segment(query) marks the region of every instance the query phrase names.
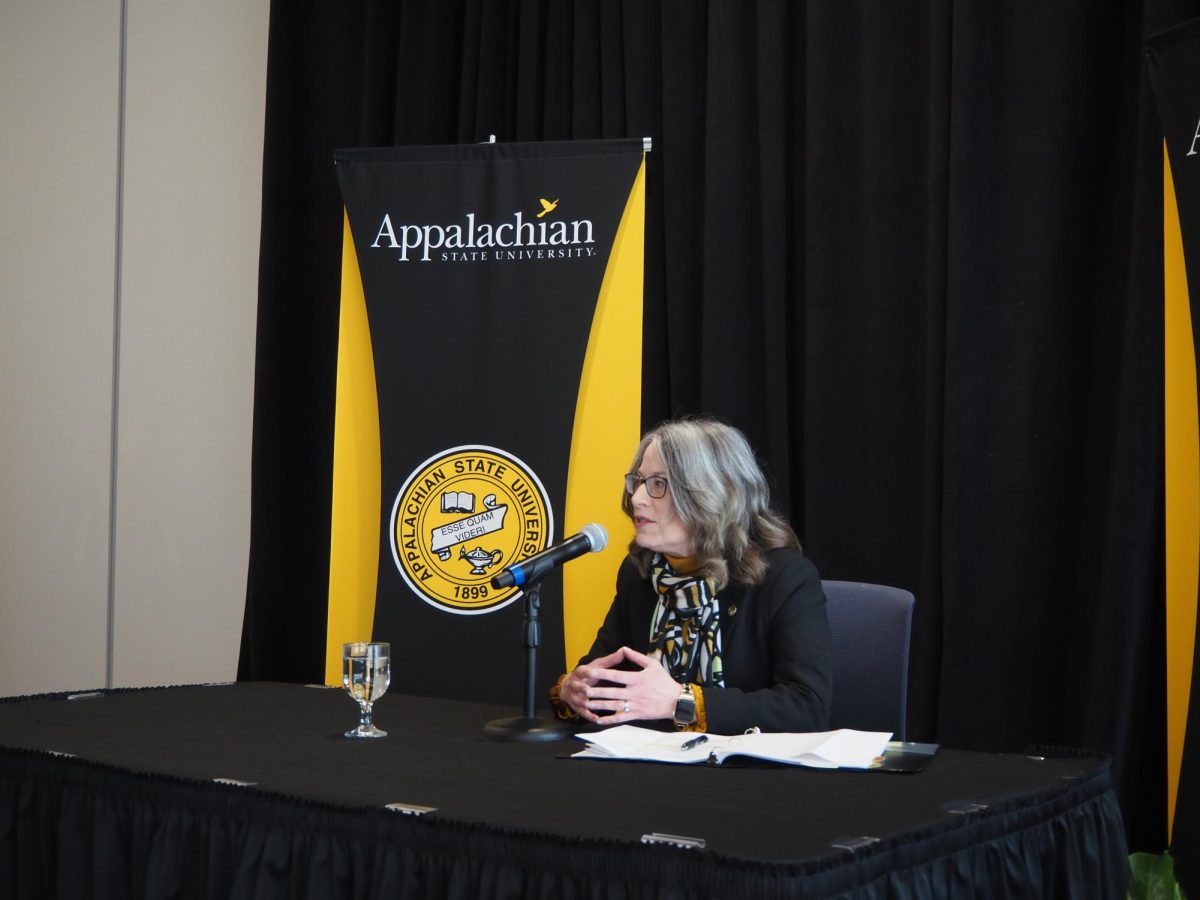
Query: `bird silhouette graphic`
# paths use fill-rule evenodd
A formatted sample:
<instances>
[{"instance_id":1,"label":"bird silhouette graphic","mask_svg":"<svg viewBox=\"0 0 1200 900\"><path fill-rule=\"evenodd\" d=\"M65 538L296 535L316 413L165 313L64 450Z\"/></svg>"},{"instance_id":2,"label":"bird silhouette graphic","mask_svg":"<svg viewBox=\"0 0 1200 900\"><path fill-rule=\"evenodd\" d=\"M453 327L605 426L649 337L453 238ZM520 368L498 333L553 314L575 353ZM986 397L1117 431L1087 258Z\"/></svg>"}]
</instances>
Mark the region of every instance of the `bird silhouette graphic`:
<instances>
[{"instance_id":1,"label":"bird silhouette graphic","mask_svg":"<svg viewBox=\"0 0 1200 900\"><path fill-rule=\"evenodd\" d=\"M544 198L539 198L543 210L537 214L537 218L541 218L556 208L559 202L559 199L555 199L554 201L550 201Z\"/></svg>"}]
</instances>

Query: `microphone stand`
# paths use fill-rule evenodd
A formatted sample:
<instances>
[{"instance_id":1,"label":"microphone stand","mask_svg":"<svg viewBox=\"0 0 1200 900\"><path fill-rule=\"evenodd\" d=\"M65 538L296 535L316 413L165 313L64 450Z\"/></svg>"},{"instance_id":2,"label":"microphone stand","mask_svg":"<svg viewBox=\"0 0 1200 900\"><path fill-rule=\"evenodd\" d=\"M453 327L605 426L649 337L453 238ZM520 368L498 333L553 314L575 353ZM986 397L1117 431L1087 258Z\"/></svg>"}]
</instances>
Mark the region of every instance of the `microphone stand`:
<instances>
[{"instance_id":1,"label":"microphone stand","mask_svg":"<svg viewBox=\"0 0 1200 900\"><path fill-rule=\"evenodd\" d=\"M537 717L535 696L536 686L536 657L540 639L540 625L539 618L541 581L537 579L525 585L524 646L526 652L525 665L525 684L524 715L515 717L492 720L483 729L485 736L495 740L528 742L561 740L571 735L571 729L564 721Z\"/></svg>"}]
</instances>

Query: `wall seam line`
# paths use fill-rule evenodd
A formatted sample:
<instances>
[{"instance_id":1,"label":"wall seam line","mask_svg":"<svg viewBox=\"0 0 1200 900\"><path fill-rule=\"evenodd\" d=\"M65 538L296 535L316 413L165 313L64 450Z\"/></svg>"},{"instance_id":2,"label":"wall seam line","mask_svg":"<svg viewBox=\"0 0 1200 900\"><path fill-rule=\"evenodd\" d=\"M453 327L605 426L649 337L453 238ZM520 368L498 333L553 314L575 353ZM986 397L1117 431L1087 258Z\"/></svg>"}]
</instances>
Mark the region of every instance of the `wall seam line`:
<instances>
[{"instance_id":1,"label":"wall seam line","mask_svg":"<svg viewBox=\"0 0 1200 900\"><path fill-rule=\"evenodd\" d=\"M113 309L113 338L112 379L110 409L110 451L107 598L107 615L105 665L105 689L114 687L114 664L116 597L117 486L118 478L119 400L121 351L121 320L123 284L124 190L126 107L127 83L128 0L121 0L119 27L116 174Z\"/></svg>"}]
</instances>

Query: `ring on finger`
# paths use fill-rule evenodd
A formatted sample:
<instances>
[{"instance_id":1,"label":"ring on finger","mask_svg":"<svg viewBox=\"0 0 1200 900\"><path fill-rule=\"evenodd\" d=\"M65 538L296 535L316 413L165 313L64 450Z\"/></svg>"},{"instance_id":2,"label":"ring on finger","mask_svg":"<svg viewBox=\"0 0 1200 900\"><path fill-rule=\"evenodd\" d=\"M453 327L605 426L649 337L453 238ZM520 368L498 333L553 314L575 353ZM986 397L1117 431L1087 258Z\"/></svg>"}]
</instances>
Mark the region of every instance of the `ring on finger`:
<instances>
[{"instance_id":1,"label":"ring on finger","mask_svg":"<svg viewBox=\"0 0 1200 900\"><path fill-rule=\"evenodd\" d=\"M630 710L630 706L628 700L627 699L625 702L624 700L623 712L628 714Z\"/></svg>"}]
</instances>

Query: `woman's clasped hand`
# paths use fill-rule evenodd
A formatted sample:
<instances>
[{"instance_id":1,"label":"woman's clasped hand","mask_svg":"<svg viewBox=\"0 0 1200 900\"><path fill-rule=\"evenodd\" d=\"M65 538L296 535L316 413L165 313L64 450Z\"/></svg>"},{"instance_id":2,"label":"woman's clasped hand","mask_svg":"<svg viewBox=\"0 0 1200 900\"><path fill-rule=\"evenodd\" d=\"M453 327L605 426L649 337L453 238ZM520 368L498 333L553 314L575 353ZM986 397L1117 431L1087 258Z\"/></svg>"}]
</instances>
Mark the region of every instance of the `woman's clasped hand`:
<instances>
[{"instance_id":1,"label":"woman's clasped hand","mask_svg":"<svg viewBox=\"0 0 1200 900\"><path fill-rule=\"evenodd\" d=\"M561 682L560 699L586 721L614 724L642 719L670 719L673 714L680 687L658 660L624 646L609 654L578 666ZM630 663L635 669L618 668L624 663Z\"/></svg>"}]
</instances>

